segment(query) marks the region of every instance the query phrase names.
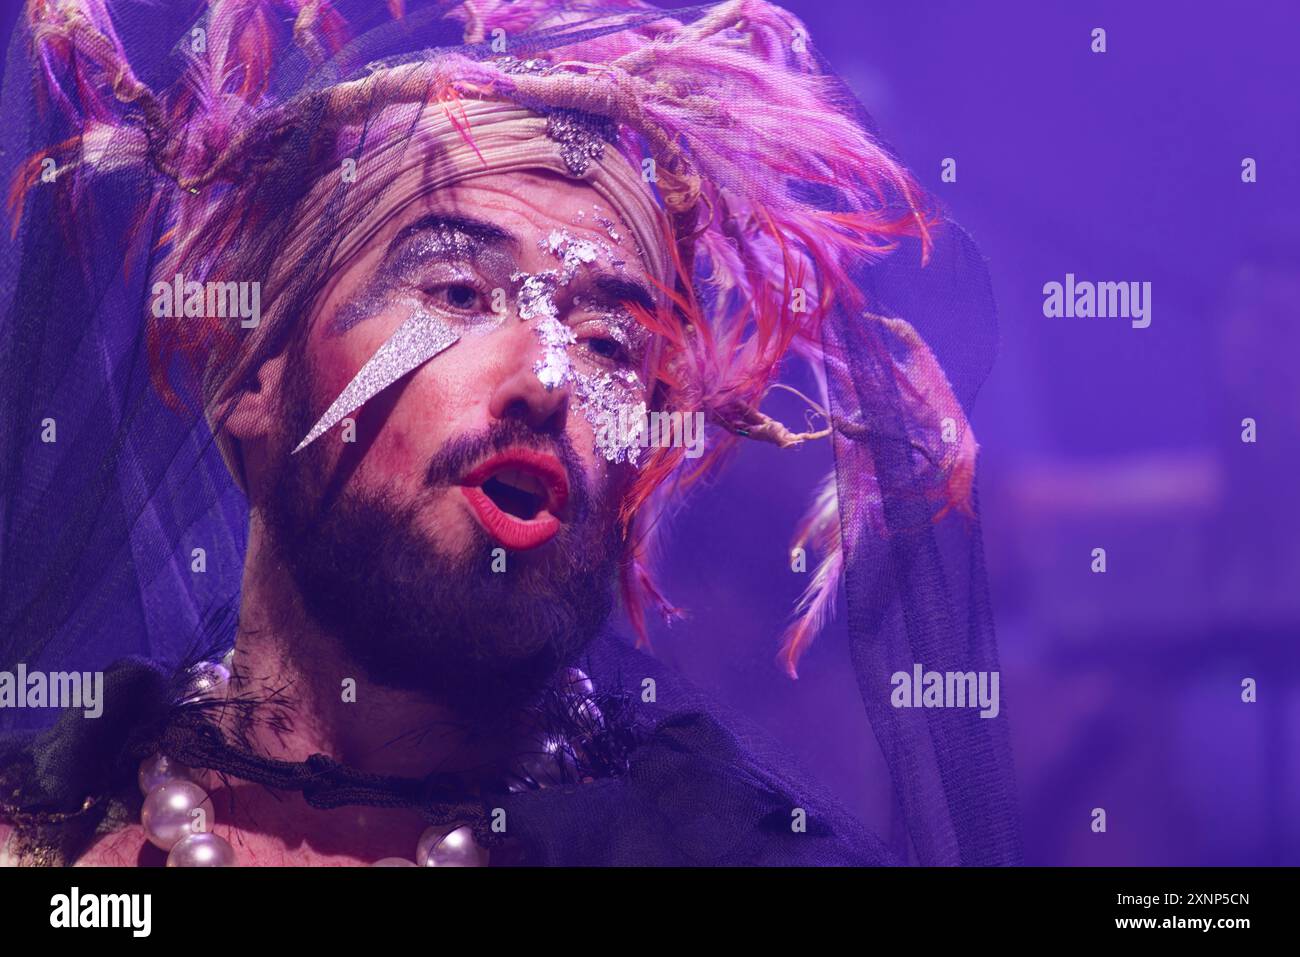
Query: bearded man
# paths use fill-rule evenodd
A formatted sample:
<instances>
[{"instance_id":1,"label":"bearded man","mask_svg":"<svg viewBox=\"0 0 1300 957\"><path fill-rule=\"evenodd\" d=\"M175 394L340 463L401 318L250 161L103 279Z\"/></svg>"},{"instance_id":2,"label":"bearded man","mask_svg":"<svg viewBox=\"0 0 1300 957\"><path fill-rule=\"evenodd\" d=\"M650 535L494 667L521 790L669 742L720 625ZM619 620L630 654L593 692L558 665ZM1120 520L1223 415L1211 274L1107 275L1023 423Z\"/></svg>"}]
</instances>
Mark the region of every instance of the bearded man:
<instances>
[{"instance_id":1,"label":"bearded man","mask_svg":"<svg viewBox=\"0 0 1300 957\"><path fill-rule=\"evenodd\" d=\"M833 437L838 463L797 541L824 553L780 654L791 675L845 576L854 633L878 646L854 662L890 764L910 776L900 788L918 860L1008 863L1018 856L1004 732L958 716L935 732L888 708L888 665L928 649L927 665L995 665L987 621L969 627L931 568L933 525L948 521L972 547L974 442L956 391L912 322L875 315L863 272L906 243L927 258L940 224L906 173L842 99L795 18L768 3L743 0L672 16L640 2L392 5L381 23L359 5L283 0L213 0L204 18L185 21L190 45L166 94L139 79L126 33L100 2L28 3L28 35L44 97L77 133L42 146L16 174L27 277L9 315L27 322L37 288L63 302L31 241L34 217L57 218L70 236L108 235L105 207L122 227L113 245L125 270L81 269L108 350L119 372L148 355L148 390L134 378L111 404L100 463L131 517L105 532L76 508L55 549L71 577L34 579L6 602L7 660L70 661L123 580L83 579L90 556L126 554L146 639L188 606L196 640L166 666L155 642L107 670L103 722L67 715L53 728L0 746L9 856L23 863L356 865L885 863L898 859L741 719L709 703L618 635L619 613L645 645L647 607L673 614L651 579L650 557L666 511L742 437L786 447ZM804 432L758 410L787 356L810 359L819 388ZM628 428L651 413L708 422L705 457L688 456L678 433ZM242 552L242 576L201 579ZM899 622L887 611L900 594L919 605ZM13 547L29 514L20 502L7 533Z\"/></svg>"}]
</instances>

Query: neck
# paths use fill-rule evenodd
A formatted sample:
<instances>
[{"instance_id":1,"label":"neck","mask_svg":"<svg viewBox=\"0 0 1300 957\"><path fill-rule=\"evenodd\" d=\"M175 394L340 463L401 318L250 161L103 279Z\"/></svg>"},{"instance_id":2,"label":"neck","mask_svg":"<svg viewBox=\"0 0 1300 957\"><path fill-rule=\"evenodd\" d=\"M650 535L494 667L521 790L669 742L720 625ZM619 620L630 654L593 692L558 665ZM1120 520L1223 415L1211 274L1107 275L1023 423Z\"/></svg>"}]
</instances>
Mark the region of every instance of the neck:
<instances>
[{"instance_id":1,"label":"neck","mask_svg":"<svg viewBox=\"0 0 1300 957\"><path fill-rule=\"evenodd\" d=\"M291 575L270 546L264 525L255 511L251 522L231 687L232 693L267 702L249 715L237 709L226 709L223 730L242 738L252 749L272 758L299 762L319 752L364 772L420 778L435 771L459 773L481 766L498 750L499 743L475 734L447 707L415 692L391 689L371 682L345 652L340 641L308 617ZM273 711L277 720L266 720Z\"/></svg>"},{"instance_id":2,"label":"neck","mask_svg":"<svg viewBox=\"0 0 1300 957\"><path fill-rule=\"evenodd\" d=\"M230 694L262 702L253 709L225 708L221 720L224 735L267 757L299 763L317 752L368 773L419 778L434 772L463 773L472 787L476 769L492 766L502 755L505 742L473 733L446 707L414 693L371 683L344 651L340 642L308 617L291 575L269 544L265 528L255 509L251 521ZM204 777L217 809L219 834L226 836L249 863L369 863L386 856L411 857L425 823L413 810L351 806L323 810L310 807L301 793L276 793L235 779L221 785L210 775Z\"/></svg>"}]
</instances>

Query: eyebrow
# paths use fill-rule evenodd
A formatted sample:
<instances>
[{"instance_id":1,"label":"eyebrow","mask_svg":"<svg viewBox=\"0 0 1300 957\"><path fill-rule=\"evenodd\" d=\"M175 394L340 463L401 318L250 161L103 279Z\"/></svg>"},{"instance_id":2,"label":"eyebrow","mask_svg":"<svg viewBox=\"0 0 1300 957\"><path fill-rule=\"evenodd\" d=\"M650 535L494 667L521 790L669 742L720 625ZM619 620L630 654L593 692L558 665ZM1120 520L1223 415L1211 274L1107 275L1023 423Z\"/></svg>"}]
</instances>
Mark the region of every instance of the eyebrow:
<instances>
[{"instance_id":1,"label":"eyebrow","mask_svg":"<svg viewBox=\"0 0 1300 957\"><path fill-rule=\"evenodd\" d=\"M601 300L610 304L630 302L653 314L656 308L655 298L649 286L645 283L627 276L601 272L594 276L589 288Z\"/></svg>"},{"instance_id":2,"label":"eyebrow","mask_svg":"<svg viewBox=\"0 0 1300 957\"><path fill-rule=\"evenodd\" d=\"M421 233L435 231L453 231L464 235L479 245L507 246L518 249L520 245L518 237L504 228L486 221L459 214L431 213L418 219L401 229L389 244L384 258L390 257L413 236Z\"/></svg>"},{"instance_id":3,"label":"eyebrow","mask_svg":"<svg viewBox=\"0 0 1300 957\"><path fill-rule=\"evenodd\" d=\"M480 246L507 246L517 251L523 245L515 234L493 223L462 214L430 213L416 220L400 230L390 243L384 258L389 258L414 235L431 231L453 231L463 234ZM648 284L628 276L599 272L593 276L588 288L595 297L608 304L632 303L652 313L656 308L656 296Z\"/></svg>"}]
</instances>

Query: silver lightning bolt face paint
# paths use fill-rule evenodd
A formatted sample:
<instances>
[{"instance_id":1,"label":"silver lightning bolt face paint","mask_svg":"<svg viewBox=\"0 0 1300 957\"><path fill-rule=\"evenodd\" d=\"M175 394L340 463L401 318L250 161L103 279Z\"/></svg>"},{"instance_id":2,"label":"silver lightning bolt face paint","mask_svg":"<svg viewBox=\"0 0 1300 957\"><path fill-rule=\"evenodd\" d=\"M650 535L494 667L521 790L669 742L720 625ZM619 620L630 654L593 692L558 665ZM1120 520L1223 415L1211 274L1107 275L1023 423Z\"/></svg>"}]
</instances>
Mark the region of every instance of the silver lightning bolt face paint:
<instances>
[{"instance_id":1,"label":"silver lightning bolt face paint","mask_svg":"<svg viewBox=\"0 0 1300 957\"><path fill-rule=\"evenodd\" d=\"M364 403L394 382L457 342L461 337L440 318L425 311L422 306L417 305L412 313L362 367L293 451L296 454L347 416L359 409Z\"/></svg>"},{"instance_id":2,"label":"silver lightning bolt face paint","mask_svg":"<svg viewBox=\"0 0 1300 957\"><path fill-rule=\"evenodd\" d=\"M508 278L517 285L516 310L521 321L532 322L543 351L533 370L548 391L571 381L578 406L597 434L610 438L598 446L606 461L637 464L640 449L639 430L612 427L626 423L642 423L646 417L645 388L639 375L628 369L587 369L584 362L575 363L570 351L579 339L561 318L556 295L583 267L604 259L619 269L627 264L606 242L576 237L559 228L537 242L538 247L559 260L561 268L532 273L515 271ZM363 366L293 451L300 451L384 389L456 343L465 332L497 328L503 317L468 313L453 320L432 311L414 294L400 294L420 265L432 258L447 261L471 261L477 252L477 242L454 228L431 230L401 248L398 256L381 267L359 296L345 304L331 321L326 335L340 335L398 302L411 307L410 315ZM631 353L647 334L626 310L613 310L601 316L604 334ZM617 244L620 239L611 220L595 215Z\"/></svg>"},{"instance_id":3,"label":"silver lightning bolt face paint","mask_svg":"<svg viewBox=\"0 0 1300 957\"><path fill-rule=\"evenodd\" d=\"M326 331L327 336L342 335L361 322L399 303L411 309L409 316L373 354L294 449L296 454L384 389L458 342L463 332L496 327L502 320L501 316L466 314L453 321L430 310L411 289L419 286L418 275L423 266L433 260L441 264L472 262L480 244L456 228L444 226L421 233L400 246L393 257L385 261L359 294L339 309ZM444 278L457 282L456 274Z\"/></svg>"}]
</instances>

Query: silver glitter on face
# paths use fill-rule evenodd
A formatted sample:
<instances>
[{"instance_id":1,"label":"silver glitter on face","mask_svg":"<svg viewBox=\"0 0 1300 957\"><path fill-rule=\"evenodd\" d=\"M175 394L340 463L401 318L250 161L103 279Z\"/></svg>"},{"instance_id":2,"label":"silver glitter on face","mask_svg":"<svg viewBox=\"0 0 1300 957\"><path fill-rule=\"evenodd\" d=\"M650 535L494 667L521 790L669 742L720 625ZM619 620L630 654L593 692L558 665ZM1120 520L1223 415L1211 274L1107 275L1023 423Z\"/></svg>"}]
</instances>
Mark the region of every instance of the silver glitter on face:
<instances>
[{"instance_id":1,"label":"silver glitter on face","mask_svg":"<svg viewBox=\"0 0 1300 957\"><path fill-rule=\"evenodd\" d=\"M555 295L559 288L569 284L582 266L595 262L603 250L593 241L575 237L566 230L555 229L537 245L559 260L562 266L561 270L547 270L535 274L520 272L513 273L510 280L519 284L516 300L518 315L524 321L536 320L535 332L542 347L542 357L534 366L534 372L547 391L557 388L572 376L572 365L567 350L578 341L572 330L560 320Z\"/></svg>"},{"instance_id":2,"label":"silver glitter on face","mask_svg":"<svg viewBox=\"0 0 1300 957\"><path fill-rule=\"evenodd\" d=\"M554 294L557 287L561 282L560 274L554 269L535 274L516 272L511 276L511 281L519 284L516 300L517 311L521 320L527 321L535 319L558 319L558 309L554 300Z\"/></svg>"},{"instance_id":3,"label":"silver glitter on face","mask_svg":"<svg viewBox=\"0 0 1300 957\"><path fill-rule=\"evenodd\" d=\"M622 245L622 234L618 228L618 224L612 219L604 214L603 207L597 203L592 203L592 217L594 222L601 226L616 244ZM644 259L644 251L640 243L633 238L634 251L639 258ZM623 260L614 260L613 265L620 268L626 265ZM577 215L577 221L582 222L584 214L580 209Z\"/></svg>"},{"instance_id":4,"label":"silver glitter on face","mask_svg":"<svg viewBox=\"0 0 1300 957\"><path fill-rule=\"evenodd\" d=\"M641 446L640 429L645 422L646 412L645 392L639 376L628 370L618 370L591 375L580 372L574 373L575 391L581 409L598 437L603 436L605 441L597 440L597 448L610 463L626 462L637 467Z\"/></svg>"},{"instance_id":5,"label":"silver glitter on face","mask_svg":"<svg viewBox=\"0 0 1300 957\"><path fill-rule=\"evenodd\" d=\"M560 261L561 269L532 274L517 272L510 278L520 284L516 299L520 319L535 320L535 332L542 347L542 357L534 366L534 372L549 391L567 382L573 383L576 402L597 435L605 438L596 444L608 462L637 464L641 445L636 425L645 421L645 388L638 374L628 369L587 371L574 363L568 351L578 342L575 333L560 318L555 294L572 281L582 268L604 259L619 269L626 266L608 243L575 236L566 229L554 229L536 245ZM603 334L619 344L630 356L642 353L651 335L626 309L619 309L600 316ZM581 297L575 297L573 307L582 306ZM631 422L633 429L620 427Z\"/></svg>"},{"instance_id":6,"label":"silver glitter on face","mask_svg":"<svg viewBox=\"0 0 1300 957\"><path fill-rule=\"evenodd\" d=\"M481 252L481 241L450 226L425 230L396 248L359 295L339 309L326 334L339 336L367 318L400 304L411 308L409 316L363 366L298 445L295 454L361 407L365 402L458 341L463 333L499 326L502 316L458 310L453 317L430 310L418 294L429 278L427 263L435 262L438 282L472 285L472 277L458 272L452 264L474 262ZM609 432L608 423L641 423L645 415L645 389L636 373L626 369L590 371L574 364L569 349L579 342L575 333L561 318L556 296L581 270L603 258L622 268L625 264L607 243L573 236L568 230L556 229L536 245L560 261L560 268L533 273L511 272L508 280L517 285L516 310L521 321L532 322L543 354L533 370L548 391L572 382L577 403L594 430ZM638 354L650 334L625 310L612 310L600 317L603 334L632 355ZM614 440L598 444L607 461L637 463L640 447L637 431L617 429Z\"/></svg>"},{"instance_id":7,"label":"silver glitter on face","mask_svg":"<svg viewBox=\"0 0 1300 957\"><path fill-rule=\"evenodd\" d=\"M443 224L435 228L422 230L392 250L362 290L338 310L327 329L327 336L342 335L366 319L379 314L393 301L394 296L420 287L421 273L427 272L429 263L449 264L442 268L451 269L450 264L459 264L460 278L468 283L469 275L464 269L482 257L488 259L483 265L500 269L501 254L484 251L482 241L451 225Z\"/></svg>"},{"instance_id":8,"label":"silver glitter on face","mask_svg":"<svg viewBox=\"0 0 1300 957\"><path fill-rule=\"evenodd\" d=\"M630 356L641 356L649 347L654 335L625 309L620 309L604 315L604 326L606 335L623 347Z\"/></svg>"},{"instance_id":9,"label":"silver glitter on face","mask_svg":"<svg viewBox=\"0 0 1300 957\"><path fill-rule=\"evenodd\" d=\"M554 294L564 276L553 269L536 274L515 272L510 279L519 284L516 300L516 308L521 321L535 321L534 330L542 347L542 357L534 366L534 372L547 391L553 390L567 380L572 372L567 348L576 342L575 334L560 320Z\"/></svg>"},{"instance_id":10,"label":"silver glitter on face","mask_svg":"<svg viewBox=\"0 0 1300 957\"><path fill-rule=\"evenodd\" d=\"M293 451L298 452L383 390L457 342L465 334L497 328L505 316L456 300L455 287L464 287L483 296L485 289L517 284L515 309L521 321L532 322L543 355L532 369L548 391L572 382L577 403L597 433L611 421L639 423L644 420L646 390L639 376L628 368L608 369L611 362L627 365L644 352L651 335L624 309L599 309L592 321L600 323L600 336L617 343L623 353L615 360L592 348L570 355L579 338L562 318L556 295L586 268L603 261L622 271L627 265L608 242L573 235L568 229L554 229L537 242L538 249L557 259L560 267L535 273L513 271L512 259L498 245L506 235L494 226L454 219L431 224L421 220L399 233L378 269L361 291L338 310L326 328L326 336L343 335L362 321L401 306L410 311L399 327L371 356ZM598 443L607 461L637 463L640 446L637 431L620 429L613 441ZM613 222L593 203L593 220L605 228L616 245L621 241ZM572 308L586 307L579 297L574 297ZM451 302L433 301L446 292Z\"/></svg>"},{"instance_id":11,"label":"silver glitter on face","mask_svg":"<svg viewBox=\"0 0 1300 957\"><path fill-rule=\"evenodd\" d=\"M597 211L593 217L597 223L605 229L610 238L617 243L621 241L621 236L614 221L603 215L599 212L599 206L595 206Z\"/></svg>"},{"instance_id":12,"label":"silver glitter on face","mask_svg":"<svg viewBox=\"0 0 1300 957\"><path fill-rule=\"evenodd\" d=\"M416 238L402 245L399 253L391 262L391 271L396 274L406 273L412 265L417 265L431 257L446 260L471 261L482 246L481 241L468 235L462 230L446 224L441 224L437 228L425 230L417 234Z\"/></svg>"},{"instance_id":13,"label":"silver glitter on face","mask_svg":"<svg viewBox=\"0 0 1300 957\"><path fill-rule=\"evenodd\" d=\"M429 313L417 302L412 313L363 366L293 451L294 455L388 386L458 341L460 336L439 317Z\"/></svg>"},{"instance_id":14,"label":"silver glitter on face","mask_svg":"<svg viewBox=\"0 0 1300 957\"><path fill-rule=\"evenodd\" d=\"M557 319L547 319L539 322L537 332L543 344L543 358L534 365L534 371L539 380L549 392L561 384L573 373L567 350L569 346L576 342L576 338L571 330Z\"/></svg>"},{"instance_id":15,"label":"silver glitter on face","mask_svg":"<svg viewBox=\"0 0 1300 957\"><path fill-rule=\"evenodd\" d=\"M499 326L503 318L492 313L467 310L433 310L424 299L427 284L476 286L470 263L500 269L501 253L483 250L483 240L444 222L399 238L361 291L338 310L326 329L326 336L341 336L362 322L400 306L408 310L408 316L355 375L294 450L295 454L387 387L457 342L461 335Z\"/></svg>"},{"instance_id":16,"label":"silver glitter on face","mask_svg":"<svg viewBox=\"0 0 1300 957\"><path fill-rule=\"evenodd\" d=\"M551 230L545 242L545 249L561 260L566 282L570 280L579 267L596 261L602 251L598 244L590 240L575 238L565 230Z\"/></svg>"}]
</instances>

